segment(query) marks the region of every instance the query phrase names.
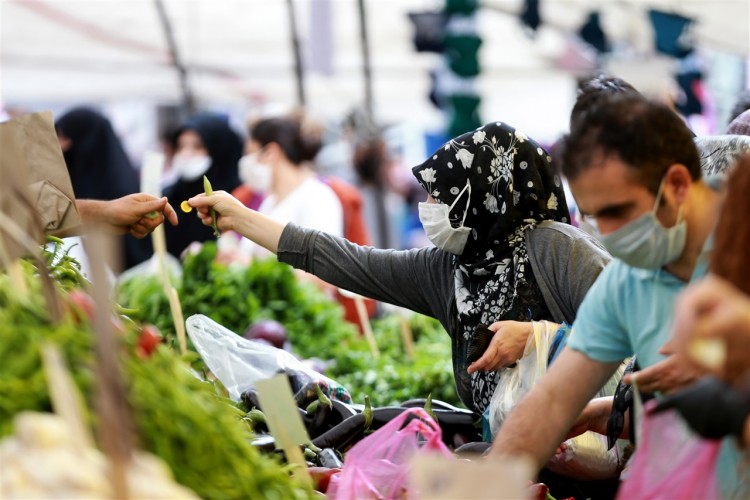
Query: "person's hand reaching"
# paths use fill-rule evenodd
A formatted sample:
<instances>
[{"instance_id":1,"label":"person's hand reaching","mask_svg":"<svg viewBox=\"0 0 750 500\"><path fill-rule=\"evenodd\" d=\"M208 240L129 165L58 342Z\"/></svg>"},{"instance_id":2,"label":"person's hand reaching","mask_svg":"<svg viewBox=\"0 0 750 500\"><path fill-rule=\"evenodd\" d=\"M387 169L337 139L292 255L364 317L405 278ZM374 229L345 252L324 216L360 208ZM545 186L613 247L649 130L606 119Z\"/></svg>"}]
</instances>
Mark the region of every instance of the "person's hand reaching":
<instances>
[{"instance_id":1,"label":"person's hand reaching","mask_svg":"<svg viewBox=\"0 0 750 500\"><path fill-rule=\"evenodd\" d=\"M684 387L694 382L706 373L704 370L687 361L685 357L677 354L673 354L665 359L653 365L631 374L625 376L623 380L625 384L632 384L633 378L637 376L637 384L640 391L646 393L654 392L658 391L668 393Z\"/></svg>"},{"instance_id":2,"label":"person's hand reaching","mask_svg":"<svg viewBox=\"0 0 750 500\"><path fill-rule=\"evenodd\" d=\"M246 207L238 200L225 191L215 191L209 196L202 194L193 197L188 200L188 204L197 210L198 216L204 225L211 226L214 222L210 211L212 207L216 214L217 219L216 223L220 231L224 231L233 230L242 233L241 227L247 220L247 215L250 210Z\"/></svg>"},{"instance_id":3,"label":"person's hand reaching","mask_svg":"<svg viewBox=\"0 0 750 500\"><path fill-rule=\"evenodd\" d=\"M177 225L178 221L176 213L165 197L159 198L143 193L135 193L110 201L88 200L78 200L77 205L85 223L103 224L116 234L130 234L137 238L143 238L149 234L166 219L173 225Z\"/></svg>"},{"instance_id":4,"label":"person's hand reaching","mask_svg":"<svg viewBox=\"0 0 750 500\"><path fill-rule=\"evenodd\" d=\"M476 361L469 365L467 372L472 373L479 370L492 371L511 365L523 356L528 339L533 332L532 322L504 321L492 323L488 328L495 333L485 353Z\"/></svg>"}]
</instances>

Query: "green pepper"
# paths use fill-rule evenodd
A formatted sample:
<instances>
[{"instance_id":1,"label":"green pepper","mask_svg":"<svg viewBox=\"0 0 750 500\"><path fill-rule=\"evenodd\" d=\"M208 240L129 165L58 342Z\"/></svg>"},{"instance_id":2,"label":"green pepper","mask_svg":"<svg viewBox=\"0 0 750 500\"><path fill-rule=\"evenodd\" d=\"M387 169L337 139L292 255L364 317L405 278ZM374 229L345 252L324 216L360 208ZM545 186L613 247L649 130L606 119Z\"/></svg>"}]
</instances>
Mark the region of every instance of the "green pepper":
<instances>
[{"instance_id":1,"label":"green pepper","mask_svg":"<svg viewBox=\"0 0 750 500\"><path fill-rule=\"evenodd\" d=\"M220 233L218 229L217 222L216 212L214 208L211 208L210 211L213 221L212 220L213 232L214 236L219 237ZM210 182L204 174L203 178L204 184L204 191L206 196L210 196L214 193Z\"/></svg>"}]
</instances>

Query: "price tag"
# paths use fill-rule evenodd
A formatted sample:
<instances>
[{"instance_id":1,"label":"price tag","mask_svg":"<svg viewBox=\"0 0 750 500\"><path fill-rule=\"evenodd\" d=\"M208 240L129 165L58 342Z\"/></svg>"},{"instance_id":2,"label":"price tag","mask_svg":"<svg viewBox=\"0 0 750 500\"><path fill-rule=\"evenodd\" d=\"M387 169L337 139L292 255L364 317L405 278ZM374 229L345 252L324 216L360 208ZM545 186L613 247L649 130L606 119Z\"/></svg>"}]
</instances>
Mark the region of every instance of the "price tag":
<instances>
[{"instance_id":1,"label":"price tag","mask_svg":"<svg viewBox=\"0 0 750 500\"><path fill-rule=\"evenodd\" d=\"M434 500L463 498L482 499L520 499L528 497L527 480L535 476L530 460L511 458L479 458L475 460L457 460L434 455L417 457L411 462L410 483L419 493L419 497Z\"/></svg>"},{"instance_id":2,"label":"price tag","mask_svg":"<svg viewBox=\"0 0 750 500\"><path fill-rule=\"evenodd\" d=\"M311 481L300 446L311 441L304 426L297 407L294 402L292 391L287 376L283 373L268 379L256 382L256 388L260 404L266 419L269 430L274 437L278 446L283 449L289 462L301 466L293 472L302 480L309 483Z\"/></svg>"}]
</instances>

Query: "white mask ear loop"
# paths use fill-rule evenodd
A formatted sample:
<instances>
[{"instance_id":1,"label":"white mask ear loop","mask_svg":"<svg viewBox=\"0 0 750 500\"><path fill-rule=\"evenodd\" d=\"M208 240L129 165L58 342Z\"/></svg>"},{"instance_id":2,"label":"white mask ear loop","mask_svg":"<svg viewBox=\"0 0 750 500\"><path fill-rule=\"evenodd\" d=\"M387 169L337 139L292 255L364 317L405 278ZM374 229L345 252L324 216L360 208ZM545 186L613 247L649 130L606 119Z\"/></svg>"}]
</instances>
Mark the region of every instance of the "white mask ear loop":
<instances>
[{"instance_id":1,"label":"white mask ear loop","mask_svg":"<svg viewBox=\"0 0 750 500\"><path fill-rule=\"evenodd\" d=\"M655 215L658 210L660 201L662 197L664 185L667 178L663 178L658 188L654 206L652 209L653 214Z\"/></svg>"},{"instance_id":2,"label":"white mask ear loop","mask_svg":"<svg viewBox=\"0 0 750 500\"><path fill-rule=\"evenodd\" d=\"M463 227L468 211L470 203L471 193L471 184L468 178L466 185L461 191L456 198L449 208L449 213L453 209L456 204L465 191L468 189L468 194L466 206L461 222L461 227Z\"/></svg>"}]
</instances>

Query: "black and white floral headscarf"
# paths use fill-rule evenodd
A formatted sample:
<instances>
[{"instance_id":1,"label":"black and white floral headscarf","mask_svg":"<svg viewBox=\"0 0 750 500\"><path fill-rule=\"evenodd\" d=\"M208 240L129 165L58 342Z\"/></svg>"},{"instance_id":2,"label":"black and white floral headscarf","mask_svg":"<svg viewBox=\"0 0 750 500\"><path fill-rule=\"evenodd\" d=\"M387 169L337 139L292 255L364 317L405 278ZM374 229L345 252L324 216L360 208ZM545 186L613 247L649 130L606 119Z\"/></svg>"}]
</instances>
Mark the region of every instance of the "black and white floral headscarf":
<instances>
[{"instance_id":1,"label":"black and white floral headscarf","mask_svg":"<svg viewBox=\"0 0 750 500\"><path fill-rule=\"evenodd\" d=\"M463 253L454 258L455 293L460 333L453 336L453 362L458 392L466 405L482 413L489 402L497 382L495 372L476 372L470 376L467 372L466 351L479 323L491 324L500 320L514 320L551 319L530 267L524 237L525 232L544 220L568 221L569 215L560 178L552 172L549 155L537 143L507 124L496 122L484 126L447 142L422 164L413 168L414 175L431 196L441 203L452 205L458 195L463 196L448 216L456 227L460 224L467 206L463 197L470 196L464 226L472 229ZM463 191L468 181L472 189Z\"/></svg>"},{"instance_id":2,"label":"black and white floral headscarf","mask_svg":"<svg viewBox=\"0 0 750 500\"><path fill-rule=\"evenodd\" d=\"M698 150L703 175L709 178L714 177L725 178L731 169L741 157L750 152L750 137L739 135L720 135L716 136L704 136L695 138L694 142Z\"/></svg>"}]
</instances>

